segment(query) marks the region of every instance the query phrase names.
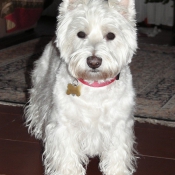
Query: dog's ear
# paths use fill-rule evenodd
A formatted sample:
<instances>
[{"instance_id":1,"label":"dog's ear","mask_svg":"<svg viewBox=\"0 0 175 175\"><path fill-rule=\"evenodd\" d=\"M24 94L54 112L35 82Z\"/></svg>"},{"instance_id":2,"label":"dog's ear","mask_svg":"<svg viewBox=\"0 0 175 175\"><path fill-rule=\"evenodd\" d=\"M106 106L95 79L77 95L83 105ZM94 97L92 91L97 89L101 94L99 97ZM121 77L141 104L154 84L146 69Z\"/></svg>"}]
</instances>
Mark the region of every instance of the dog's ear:
<instances>
[{"instance_id":1,"label":"dog's ear","mask_svg":"<svg viewBox=\"0 0 175 175\"><path fill-rule=\"evenodd\" d=\"M120 4L128 8L130 4L132 1L133 0L119 0L119 4Z\"/></svg>"},{"instance_id":2,"label":"dog's ear","mask_svg":"<svg viewBox=\"0 0 175 175\"><path fill-rule=\"evenodd\" d=\"M121 14L127 18L131 19L131 20L135 19L135 0L108 0L108 3L111 8L114 8L118 6L119 8L116 9L120 9Z\"/></svg>"},{"instance_id":3,"label":"dog's ear","mask_svg":"<svg viewBox=\"0 0 175 175\"><path fill-rule=\"evenodd\" d=\"M60 6L59 11L59 12L63 14L67 12L68 11L75 9L78 5L83 4L87 4L85 3L89 2L89 0L63 0L63 1Z\"/></svg>"},{"instance_id":4,"label":"dog's ear","mask_svg":"<svg viewBox=\"0 0 175 175\"><path fill-rule=\"evenodd\" d=\"M118 5L123 6L123 7L129 9L127 8L131 8L134 4L134 0L108 0L108 2L110 6L114 6L118 4Z\"/></svg>"}]
</instances>

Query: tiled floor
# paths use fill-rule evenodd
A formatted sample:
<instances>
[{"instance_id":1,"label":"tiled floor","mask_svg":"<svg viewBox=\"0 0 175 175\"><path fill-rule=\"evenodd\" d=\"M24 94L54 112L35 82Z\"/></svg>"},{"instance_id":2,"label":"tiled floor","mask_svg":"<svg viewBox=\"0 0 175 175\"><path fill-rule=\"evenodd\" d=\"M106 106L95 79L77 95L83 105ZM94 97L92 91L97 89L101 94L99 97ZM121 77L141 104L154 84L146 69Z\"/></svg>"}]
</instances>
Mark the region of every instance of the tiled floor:
<instances>
[{"instance_id":1,"label":"tiled floor","mask_svg":"<svg viewBox=\"0 0 175 175\"><path fill-rule=\"evenodd\" d=\"M42 156L42 143L37 140L29 135L26 128L24 127L23 112L23 108L19 107L12 107L0 105L0 175L43 175ZM135 132L137 139L138 144L137 149L139 153L138 166L137 171L134 175L175 175L175 128L171 128L163 126L147 124L136 123L135 128ZM87 175L99 175L101 174L98 168L98 158L93 158L90 163L87 170Z\"/></svg>"},{"instance_id":2,"label":"tiled floor","mask_svg":"<svg viewBox=\"0 0 175 175\"><path fill-rule=\"evenodd\" d=\"M0 105L0 175L43 175L42 156L42 143L36 140L28 134L27 130L28 129L24 127L23 110L21 107L12 107ZM138 166L137 171L134 175L175 175L175 128L171 128L163 126L147 124L136 123L135 130L138 145L137 148L139 153ZM42 18L39 22L35 31L28 31L28 33L24 33L16 36L6 38L0 40L0 49L8 47L15 44L44 35L53 35L55 28L55 19L48 18ZM152 44L162 44L167 45L171 39L171 30L165 30L156 36L158 37L151 38L143 37L139 37L139 42L142 42ZM98 169L98 158L96 158L91 160L87 170L87 175L99 175L101 174Z\"/></svg>"}]
</instances>

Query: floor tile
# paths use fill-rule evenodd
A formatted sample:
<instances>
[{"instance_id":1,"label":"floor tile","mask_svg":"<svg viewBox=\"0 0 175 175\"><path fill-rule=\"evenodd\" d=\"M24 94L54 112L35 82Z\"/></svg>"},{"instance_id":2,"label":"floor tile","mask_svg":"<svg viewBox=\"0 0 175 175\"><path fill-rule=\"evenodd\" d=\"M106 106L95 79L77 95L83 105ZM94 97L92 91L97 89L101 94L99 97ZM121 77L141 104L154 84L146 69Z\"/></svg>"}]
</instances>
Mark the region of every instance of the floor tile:
<instances>
[{"instance_id":1,"label":"floor tile","mask_svg":"<svg viewBox=\"0 0 175 175\"><path fill-rule=\"evenodd\" d=\"M5 139L19 141L38 142L35 138L30 136L27 129L24 125L24 121L22 115L20 114L8 114L0 113L0 137L1 139Z\"/></svg>"},{"instance_id":2,"label":"floor tile","mask_svg":"<svg viewBox=\"0 0 175 175\"><path fill-rule=\"evenodd\" d=\"M151 155L155 157L158 157L175 159L175 128L168 127L155 125L151 125L151 128L148 123L147 125L141 124L137 124L135 128L135 132L138 144L137 147L139 153L145 155ZM140 125L140 127L137 126Z\"/></svg>"},{"instance_id":3,"label":"floor tile","mask_svg":"<svg viewBox=\"0 0 175 175\"><path fill-rule=\"evenodd\" d=\"M158 158L154 157L149 157L143 156L145 157L141 157L138 161L138 165L137 172L133 175L175 175L175 160L167 159Z\"/></svg>"},{"instance_id":4,"label":"floor tile","mask_svg":"<svg viewBox=\"0 0 175 175\"><path fill-rule=\"evenodd\" d=\"M41 175L43 174L43 170L41 158L42 148L40 144L36 143L20 142L16 141L0 140L0 174L9 175Z\"/></svg>"},{"instance_id":5,"label":"floor tile","mask_svg":"<svg viewBox=\"0 0 175 175\"><path fill-rule=\"evenodd\" d=\"M22 116L24 109L23 107L15 106L1 105L0 103L0 113L11 114L21 114Z\"/></svg>"}]
</instances>

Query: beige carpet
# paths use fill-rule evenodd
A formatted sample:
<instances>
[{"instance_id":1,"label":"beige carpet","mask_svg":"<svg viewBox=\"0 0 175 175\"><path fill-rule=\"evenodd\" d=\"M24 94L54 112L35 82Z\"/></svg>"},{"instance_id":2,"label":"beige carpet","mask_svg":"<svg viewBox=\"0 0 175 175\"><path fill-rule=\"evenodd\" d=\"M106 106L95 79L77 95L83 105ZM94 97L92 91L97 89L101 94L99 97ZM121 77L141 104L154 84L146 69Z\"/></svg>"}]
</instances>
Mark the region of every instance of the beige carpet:
<instances>
[{"instance_id":1,"label":"beige carpet","mask_svg":"<svg viewBox=\"0 0 175 175\"><path fill-rule=\"evenodd\" d=\"M131 68L133 76L133 80L137 95L136 102L137 100L137 108L135 116L136 120L138 120L142 122L147 121L154 123L159 123L171 126L175 126L175 47L162 46L145 44L140 44L136 55L135 55L131 64ZM27 89L29 88L30 80L29 76L32 69L33 62L38 59L41 54L45 46L52 38L43 37L43 38L33 40L17 45L1 50L0 51L0 103L3 104L20 105L18 104L24 105L27 100Z\"/></svg>"}]
</instances>

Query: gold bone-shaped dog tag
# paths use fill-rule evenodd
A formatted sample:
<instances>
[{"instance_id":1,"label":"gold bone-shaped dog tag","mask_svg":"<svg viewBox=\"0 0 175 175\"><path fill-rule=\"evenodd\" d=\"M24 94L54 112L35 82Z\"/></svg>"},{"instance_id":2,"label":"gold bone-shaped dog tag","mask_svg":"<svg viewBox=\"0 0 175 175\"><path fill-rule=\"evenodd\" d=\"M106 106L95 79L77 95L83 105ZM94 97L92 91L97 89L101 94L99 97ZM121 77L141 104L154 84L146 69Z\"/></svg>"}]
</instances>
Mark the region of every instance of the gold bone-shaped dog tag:
<instances>
[{"instance_id":1,"label":"gold bone-shaped dog tag","mask_svg":"<svg viewBox=\"0 0 175 175\"><path fill-rule=\"evenodd\" d=\"M68 84L66 94L69 95L71 94L72 95L80 96L81 95L80 90L81 89L80 85L74 86L76 85Z\"/></svg>"}]
</instances>

